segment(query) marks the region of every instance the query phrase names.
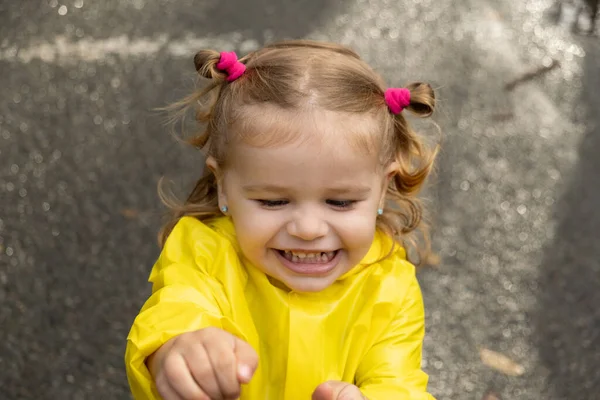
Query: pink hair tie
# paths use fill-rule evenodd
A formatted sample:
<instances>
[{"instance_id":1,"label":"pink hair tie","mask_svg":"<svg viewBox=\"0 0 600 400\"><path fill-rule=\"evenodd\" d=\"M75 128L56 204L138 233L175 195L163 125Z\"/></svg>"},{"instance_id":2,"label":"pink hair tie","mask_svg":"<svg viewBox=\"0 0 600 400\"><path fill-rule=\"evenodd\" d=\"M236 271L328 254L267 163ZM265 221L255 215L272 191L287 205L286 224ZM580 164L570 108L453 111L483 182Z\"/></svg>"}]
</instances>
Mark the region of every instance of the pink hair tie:
<instances>
[{"instance_id":1,"label":"pink hair tie","mask_svg":"<svg viewBox=\"0 0 600 400\"><path fill-rule=\"evenodd\" d=\"M410 101L411 95L409 90L405 88L387 88L384 95L386 103L393 114L399 114L404 109L410 105Z\"/></svg>"},{"instance_id":2,"label":"pink hair tie","mask_svg":"<svg viewBox=\"0 0 600 400\"><path fill-rule=\"evenodd\" d=\"M238 60L235 52L220 52L220 60L216 66L218 69L226 72L228 76L226 80L230 82L235 80L241 76L246 70L246 66Z\"/></svg>"}]
</instances>

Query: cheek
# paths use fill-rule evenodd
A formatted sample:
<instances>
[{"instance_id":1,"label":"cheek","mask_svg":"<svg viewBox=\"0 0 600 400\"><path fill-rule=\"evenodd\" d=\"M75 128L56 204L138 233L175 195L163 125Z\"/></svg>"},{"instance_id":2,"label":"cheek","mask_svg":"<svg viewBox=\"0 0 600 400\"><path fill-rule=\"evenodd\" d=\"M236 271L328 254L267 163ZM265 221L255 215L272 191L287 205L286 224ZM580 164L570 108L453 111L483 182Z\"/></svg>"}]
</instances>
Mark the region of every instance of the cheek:
<instances>
[{"instance_id":1,"label":"cheek","mask_svg":"<svg viewBox=\"0 0 600 400\"><path fill-rule=\"evenodd\" d=\"M246 256L250 257L250 253L256 254L269 244L273 237L277 234L278 230L275 219L270 215L261 210L252 209L242 210L238 209L236 213L231 215L233 220L239 244Z\"/></svg>"},{"instance_id":2,"label":"cheek","mask_svg":"<svg viewBox=\"0 0 600 400\"><path fill-rule=\"evenodd\" d=\"M376 216L369 213L362 213L344 219L343 224L338 230L347 247L359 249L369 248L374 237L375 232Z\"/></svg>"}]
</instances>

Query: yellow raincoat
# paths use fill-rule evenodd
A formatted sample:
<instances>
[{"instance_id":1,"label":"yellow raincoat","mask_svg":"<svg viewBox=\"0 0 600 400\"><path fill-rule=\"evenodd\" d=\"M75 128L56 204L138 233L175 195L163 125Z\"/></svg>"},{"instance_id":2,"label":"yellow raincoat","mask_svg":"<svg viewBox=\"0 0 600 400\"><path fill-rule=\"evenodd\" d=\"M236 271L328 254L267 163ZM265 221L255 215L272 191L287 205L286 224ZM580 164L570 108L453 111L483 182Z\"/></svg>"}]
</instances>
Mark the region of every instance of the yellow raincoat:
<instances>
[{"instance_id":1,"label":"yellow raincoat","mask_svg":"<svg viewBox=\"0 0 600 400\"><path fill-rule=\"evenodd\" d=\"M312 392L320 384L329 380L340 380L356 384L369 400L433 400L426 391L428 376L420 369L424 331L424 307L414 268L405 258L405 251L397 245L394 254L382 261L378 261L389 252L393 240L378 231L369 251L361 263L324 290L316 293L289 292L272 285L266 275L240 258L232 222L227 216L204 222L185 216L178 223L170 235L151 273L152 293L135 320L128 337L125 359L129 383L135 400L160 399L145 363L145 359L173 336L211 326L224 329L248 342L259 354L259 366L250 383L242 387L241 400L310 400Z\"/></svg>"}]
</instances>

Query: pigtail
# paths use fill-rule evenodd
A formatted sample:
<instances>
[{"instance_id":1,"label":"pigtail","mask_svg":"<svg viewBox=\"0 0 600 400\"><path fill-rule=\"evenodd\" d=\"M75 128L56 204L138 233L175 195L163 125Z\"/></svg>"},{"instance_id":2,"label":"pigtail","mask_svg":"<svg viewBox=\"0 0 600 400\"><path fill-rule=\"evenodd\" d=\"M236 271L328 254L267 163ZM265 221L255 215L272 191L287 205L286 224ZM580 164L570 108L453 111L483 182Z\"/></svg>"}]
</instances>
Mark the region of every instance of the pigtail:
<instances>
[{"instance_id":1,"label":"pigtail","mask_svg":"<svg viewBox=\"0 0 600 400\"><path fill-rule=\"evenodd\" d=\"M394 115L394 136L397 140L396 153L396 159L399 164L399 168L398 173L395 178L396 185L401 192L407 195L413 195L419 192L432 169L437 152L437 147L433 152L428 150L423 142L421 137L412 129L405 118L401 114ZM435 106L435 95L433 90L429 84L418 82L407 85L407 88L410 92L410 102L406 110L419 117L424 118L429 117L433 114Z\"/></svg>"},{"instance_id":2,"label":"pigtail","mask_svg":"<svg viewBox=\"0 0 600 400\"><path fill-rule=\"evenodd\" d=\"M431 149L423 142L422 137L413 130L401 112L392 116L392 125L395 148L393 157L398 164L398 169L392 181L388 187L387 200L396 206L388 207L380 218L381 225L385 226L387 231L400 238L406 247L414 249L417 253L417 260L414 264L433 264L437 263L437 257L431 251L429 225L425 219L426 211L422 200L417 197L433 169L435 159L439 150L438 146ZM435 106L435 94L429 83L410 83L406 87L410 92L410 102L404 109L419 117L426 118L433 114ZM418 245L419 235L422 243Z\"/></svg>"},{"instance_id":3,"label":"pigtail","mask_svg":"<svg viewBox=\"0 0 600 400\"><path fill-rule=\"evenodd\" d=\"M406 87L410 92L410 104L406 109L415 115L422 118L430 117L433 113L435 108L435 94L430 84L419 82L408 84Z\"/></svg>"},{"instance_id":4,"label":"pigtail","mask_svg":"<svg viewBox=\"0 0 600 400\"><path fill-rule=\"evenodd\" d=\"M202 50L195 54L193 61L195 69L200 77L209 81L207 85L184 98L162 109L170 114L169 123L174 124L179 121L183 122L189 110L194 109L194 121L201 128L188 137L181 137L177 134L178 139L207 154L214 131L218 130L218 119L215 115L217 105L228 76L227 71L223 71L217 68L221 55L218 51L211 50ZM216 176L206 167L202 176L198 179L185 201L181 201L167 187L164 179L159 180L158 191L160 199L170 211L167 217L167 221L159 232L158 239L161 248L174 227L183 216L192 216L202 220L219 215L217 183Z\"/></svg>"},{"instance_id":5,"label":"pigtail","mask_svg":"<svg viewBox=\"0 0 600 400\"><path fill-rule=\"evenodd\" d=\"M226 72L218 69L217 66L220 60L220 53L214 50L201 50L196 53L193 60L195 68L198 74L199 75L204 78L221 82L225 81L227 76Z\"/></svg>"}]
</instances>

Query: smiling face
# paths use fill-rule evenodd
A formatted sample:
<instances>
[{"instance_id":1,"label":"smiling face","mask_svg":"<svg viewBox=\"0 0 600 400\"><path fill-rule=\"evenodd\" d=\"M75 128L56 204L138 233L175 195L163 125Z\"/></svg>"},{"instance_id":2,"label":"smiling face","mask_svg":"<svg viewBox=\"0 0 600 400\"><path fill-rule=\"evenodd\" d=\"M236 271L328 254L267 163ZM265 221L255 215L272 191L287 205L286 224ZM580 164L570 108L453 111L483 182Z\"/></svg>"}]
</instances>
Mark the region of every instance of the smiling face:
<instances>
[{"instance_id":1,"label":"smiling face","mask_svg":"<svg viewBox=\"0 0 600 400\"><path fill-rule=\"evenodd\" d=\"M342 135L351 135L346 128L364 126L365 115L361 118L333 113L311 113L311 118L307 118L295 134L298 139L277 146L255 146L238 142L229 148L227 167L220 171L213 159L209 158L207 163L220 179L220 206L227 205L234 224L239 244L244 256L257 267L292 290L302 292L313 292L325 289L341 276L359 263L371 246L376 228L377 209L383 205L383 198L392 166L384 170L380 165L376 152L361 151Z\"/></svg>"}]
</instances>

